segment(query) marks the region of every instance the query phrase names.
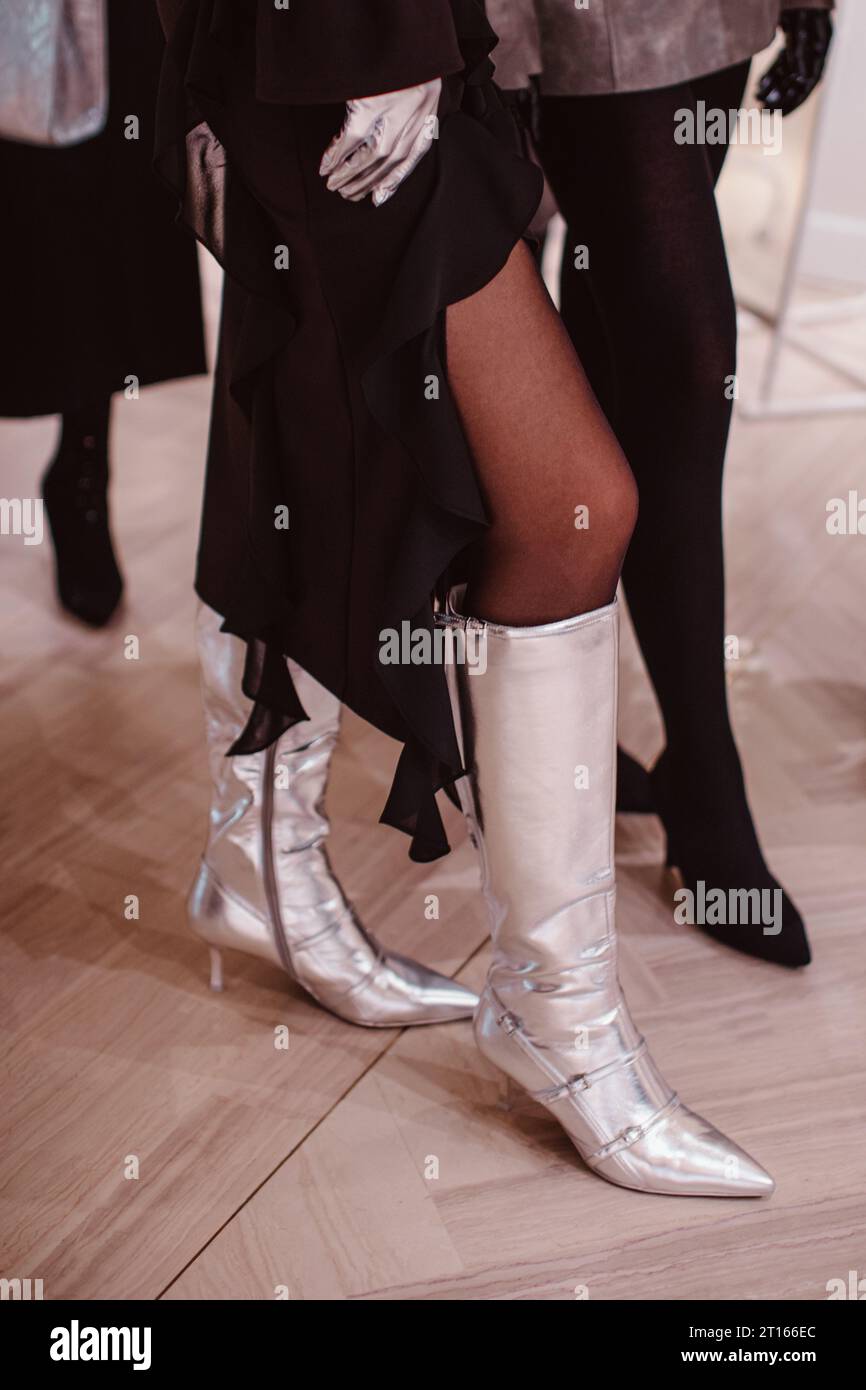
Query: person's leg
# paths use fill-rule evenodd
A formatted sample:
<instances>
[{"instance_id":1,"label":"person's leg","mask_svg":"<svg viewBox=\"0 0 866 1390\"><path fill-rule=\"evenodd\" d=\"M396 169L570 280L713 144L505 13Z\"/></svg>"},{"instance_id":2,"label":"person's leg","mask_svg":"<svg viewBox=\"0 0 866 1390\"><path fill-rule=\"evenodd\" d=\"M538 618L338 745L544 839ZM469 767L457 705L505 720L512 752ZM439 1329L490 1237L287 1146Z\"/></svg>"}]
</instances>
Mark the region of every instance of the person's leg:
<instances>
[{"instance_id":1,"label":"person's leg","mask_svg":"<svg viewBox=\"0 0 866 1390\"><path fill-rule=\"evenodd\" d=\"M713 190L722 157L705 146L675 144L676 111L696 105L697 90L687 85L654 92L593 98L546 98L542 104L541 160L569 226L569 242L588 246L589 270L564 269L564 278L586 276L586 285L565 295L562 307L573 338L586 355L591 376L603 359L599 347L586 350L587 321L581 320L580 305L590 293L603 323L613 360L614 378L599 376L615 429L637 477L642 508L622 574L629 608L664 718L668 746L654 779L657 802L669 833L669 849L688 881L702 879L713 886L775 889L754 832L728 713L723 654L725 629L722 530L722 478L736 367L736 313ZM799 914L785 898L783 931L765 936L761 924L722 930L722 939L752 953L797 965L808 961L808 947ZM742 66L703 82L701 98L725 109L738 106L744 73Z\"/></svg>"},{"instance_id":2,"label":"person's leg","mask_svg":"<svg viewBox=\"0 0 866 1390\"><path fill-rule=\"evenodd\" d=\"M739 109L745 96L751 63L747 60L732 67L695 79L689 84L692 91L693 102L704 101L706 111L720 109L727 112ZM714 187L720 177L729 148L729 144L725 143L705 146L706 152Z\"/></svg>"},{"instance_id":3,"label":"person's leg","mask_svg":"<svg viewBox=\"0 0 866 1390\"><path fill-rule=\"evenodd\" d=\"M108 501L110 396L63 414L59 446L41 484L54 546L58 595L64 608L90 626L99 627L108 621L120 600L123 584L111 539Z\"/></svg>"},{"instance_id":4,"label":"person's leg","mask_svg":"<svg viewBox=\"0 0 866 1390\"><path fill-rule=\"evenodd\" d=\"M447 311L448 373L492 520L468 590L453 590L439 624L456 637L471 624L485 659L474 666L457 660L446 667L463 767L458 787L473 839L479 848L493 940L493 957L475 1020L476 1041L486 1058L555 1115L588 1165L611 1182L645 1191L686 1195L757 1196L772 1192L772 1179L750 1157L681 1103L659 1073L628 1011L618 978L613 845L618 613L614 595L621 558L632 527L636 500L631 473L587 383L527 248L521 244L488 287ZM575 529L575 507L587 507L587 529Z\"/></svg>"},{"instance_id":5,"label":"person's leg","mask_svg":"<svg viewBox=\"0 0 866 1390\"><path fill-rule=\"evenodd\" d=\"M617 419L617 397L614 358L606 324L594 297L590 277L584 273L576 273L575 260L583 252L571 230L567 228L560 272L560 311L585 371L606 416L611 422ZM626 813L651 814L656 809L649 775L645 767L618 743L617 753L616 798L617 810Z\"/></svg>"},{"instance_id":6,"label":"person's leg","mask_svg":"<svg viewBox=\"0 0 866 1390\"><path fill-rule=\"evenodd\" d=\"M603 319L616 366L612 422L635 472L641 494L641 511L625 565L626 595L665 721L670 752L677 758L713 758L708 746L730 742L723 669L724 605L721 520L721 476L732 405L725 386L735 370L735 313L705 147L674 144L675 110L691 103L689 88L599 98L545 99L542 105L542 153L548 175L575 242L588 245L589 271L564 269L564 278L585 276ZM579 315L568 314L567 325L585 345Z\"/></svg>"},{"instance_id":7,"label":"person's leg","mask_svg":"<svg viewBox=\"0 0 866 1390\"><path fill-rule=\"evenodd\" d=\"M608 419L615 422L619 407L614 347L601 305L596 298L592 274L576 273L575 261L585 253L575 230L567 226L561 264L559 290L561 314L592 386ZM651 813L655 808L653 792L646 770L635 758L619 746L617 768L617 808L626 812ZM691 84L693 99L703 99L707 108L729 110L740 106L750 65L746 62L721 72L710 74ZM704 147L714 185L721 172L729 146L724 143ZM606 205L616 214L619 205L614 201Z\"/></svg>"},{"instance_id":8,"label":"person's leg","mask_svg":"<svg viewBox=\"0 0 866 1390\"><path fill-rule=\"evenodd\" d=\"M549 99L545 108L548 136L545 158L556 158L550 147L553 142L561 143L562 155L557 180L567 205L576 216L575 226L567 225L560 274L560 310L584 369L608 420L615 421L619 402L615 359L617 353L605 312L604 283L597 283L592 259L587 273L575 268L575 260L583 248L579 233L586 232L584 199L588 185L579 179L597 175L602 168L607 176L610 161L618 168L631 168L622 145L629 137L629 123L618 123L610 132L603 118L595 127L604 146L601 159L594 159L581 170L579 160L592 154L576 146L584 143L592 116L604 118L614 98L583 99L579 108L570 113L571 104ZM682 87L683 99L691 108L698 99L705 101L707 109L736 110L742 101L750 64L746 62L689 83L690 95ZM605 204L598 210L602 217L619 218L623 201L632 202L633 188L614 179L605 188ZM702 147L713 185L719 180L729 146L725 143ZM646 265L637 266L640 277L647 273ZM564 184L566 180L574 184L567 196ZM676 206L670 205L671 218L677 218ZM633 103L626 113L634 115L638 109ZM577 118L570 123L569 114Z\"/></svg>"},{"instance_id":9,"label":"person's leg","mask_svg":"<svg viewBox=\"0 0 866 1390\"><path fill-rule=\"evenodd\" d=\"M520 243L499 275L479 293L449 308L447 315L448 378L476 465L491 524L475 562L468 600L477 615L497 623L528 624L557 620L611 602L636 515L637 497L631 471L595 398L525 243Z\"/></svg>"}]
</instances>

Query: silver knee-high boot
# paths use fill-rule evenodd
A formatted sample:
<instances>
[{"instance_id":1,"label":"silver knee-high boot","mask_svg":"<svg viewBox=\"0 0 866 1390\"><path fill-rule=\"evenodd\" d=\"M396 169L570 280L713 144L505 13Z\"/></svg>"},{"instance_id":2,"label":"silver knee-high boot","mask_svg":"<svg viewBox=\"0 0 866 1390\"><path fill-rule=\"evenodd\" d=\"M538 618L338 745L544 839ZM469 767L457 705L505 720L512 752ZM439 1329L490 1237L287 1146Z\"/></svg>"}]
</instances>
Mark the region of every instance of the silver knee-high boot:
<instances>
[{"instance_id":1,"label":"silver knee-high boot","mask_svg":"<svg viewBox=\"0 0 866 1390\"><path fill-rule=\"evenodd\" d=\"M456 590L442 624L473 629L486 655L486 670L453 663L447 669L466 776L459 784L464 810L481 856L483 885L491 916L494 958L475 1018L476 1041L483 1055L559 1120L590 1169L615 1184L647 1192L688 1195L763 1196L773 1192L773 1180L750 1156L681 1102L662 1077L630 1015L618 980L613 843L615 796L618 612L616 604L567 620L527 629L488 624L461 616L462 592Z\"/></svg>"},{"instance_id":2,"label":"silver knee-high boot","mask_svg":"<svg viewBox=\"0 0 866 1390\"><path fill-rule=\"evenodd\" d=\"M330 866L325 846L329 827L322 805L340 717L340 702L293 662L291 668L298 695L310 718L291 728L265 752L227 757L225 753L245 725L250 706L240 690L245 648L239 640L220 631L220 617L202 604L198 620L198 640L213 792L207 846L188 902L192 929L211 946L212 987L222 988L221 948L232 948L259 956L282 968L323 1006L353 1024L387 1027L444 1022L472 1015L477 995L439 973L380 947L358 921Z\"/></svg>"}]
</instances>

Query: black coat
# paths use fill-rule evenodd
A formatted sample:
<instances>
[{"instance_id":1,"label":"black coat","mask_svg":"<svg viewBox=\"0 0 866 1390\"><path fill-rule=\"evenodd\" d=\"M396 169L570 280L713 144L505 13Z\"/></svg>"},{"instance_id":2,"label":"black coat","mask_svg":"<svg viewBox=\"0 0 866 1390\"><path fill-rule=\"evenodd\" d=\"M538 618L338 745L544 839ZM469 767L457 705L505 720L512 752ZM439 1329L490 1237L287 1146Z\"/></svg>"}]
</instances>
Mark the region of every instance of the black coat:
<instances>
[{"instance_id":1,"label":"black coat","mask_svg":"<svg viewBox=\"0 0 866 1390\"><path fill-rule=\"evenodd\" d=\"M5 194L0 229L0 303L4 307L0 347L0 416L28 416L64 412L123 388L126 377L135 376L141 385L204 372L205 361L195 241L176 221L176 203L152 170L156 89L164 44L153 0L109 0L109 59L110 105L106 128L98 137L66 149L46 149L0 140L0 182ZM128 116L139 118L138 140L124 138Z\"/></svg>"}]
</instances>

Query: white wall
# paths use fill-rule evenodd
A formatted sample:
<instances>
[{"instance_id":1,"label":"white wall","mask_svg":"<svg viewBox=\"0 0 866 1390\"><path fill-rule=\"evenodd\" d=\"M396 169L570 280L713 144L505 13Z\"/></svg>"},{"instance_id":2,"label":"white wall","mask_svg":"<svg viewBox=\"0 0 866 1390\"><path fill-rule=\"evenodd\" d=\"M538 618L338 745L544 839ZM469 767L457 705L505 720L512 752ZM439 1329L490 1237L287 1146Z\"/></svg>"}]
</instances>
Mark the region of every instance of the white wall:
<instances>
[{"instance_id":1,"label":"white wall","mask_svg":"<svg viewBox=\"0 0 866 1390\"><path fill-rule=\"evenodd\" d=\"M866 4L861 0L839 0L834 42L816 135L812 186L799 270L822 278L866 284Z\"/></svg>"}]
</instances>

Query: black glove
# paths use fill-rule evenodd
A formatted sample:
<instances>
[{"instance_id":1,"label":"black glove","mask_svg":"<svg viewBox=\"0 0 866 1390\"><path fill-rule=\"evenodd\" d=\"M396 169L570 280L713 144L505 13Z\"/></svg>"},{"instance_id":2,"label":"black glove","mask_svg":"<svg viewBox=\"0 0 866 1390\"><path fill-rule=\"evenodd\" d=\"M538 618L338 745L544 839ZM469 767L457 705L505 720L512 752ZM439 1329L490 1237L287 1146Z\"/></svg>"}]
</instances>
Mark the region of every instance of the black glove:
<instances>
[{"instance_id":1,"label":"black glove","mask_svg":"<svg viewBox=\"0 0 866 1390\"><path fill-rule=\"evenodd\" d=\"M785 116L801 105L808 97L821 79L833 33L832 21L828 12L820 9L791 7L782 11L780 25L785 35L785 47L757 85L756 94L767 109L780 111Z\"/></svg>"}]
</instances>

